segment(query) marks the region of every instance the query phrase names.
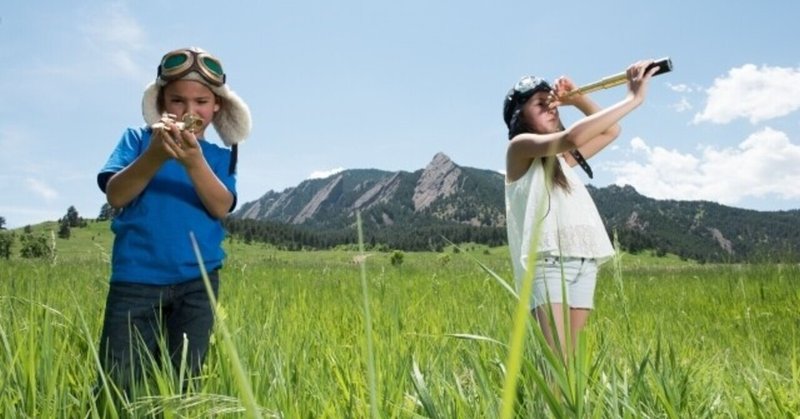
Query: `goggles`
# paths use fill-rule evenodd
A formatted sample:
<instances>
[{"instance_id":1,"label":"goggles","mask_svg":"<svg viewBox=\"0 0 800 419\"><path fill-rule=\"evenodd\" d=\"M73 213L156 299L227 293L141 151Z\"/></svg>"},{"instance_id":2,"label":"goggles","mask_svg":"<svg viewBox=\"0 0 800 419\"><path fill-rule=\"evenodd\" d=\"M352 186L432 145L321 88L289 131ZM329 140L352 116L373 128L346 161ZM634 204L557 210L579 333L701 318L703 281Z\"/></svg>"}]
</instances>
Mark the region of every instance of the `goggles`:
<instances>
[{"instance_id":1,"label":"goggles","mask_svg":"<svg viewBox=\"0 0 800 419\"><path fill-rule=\"evenodd\" d=\"M516 83L512 90L513 92L512 96L514 101L518 102L528 98L538 91L551 91L552 88L547 81L541 78L530 76L525 76Z\"/></svg>"},{"instance_id":2,"label":"goggles","mask_svg":"<svg viewBox=\"0 0 800 419\"><path fill-rule=\"evenodd\" d=\"M165 54L158 68L157 76L164 81L174 81L182 78L191 72L196 71L204 79L213 86L218 87L225 84L226 78L221 62L216 58L206 52L198 51L191 49L180 49Z\"/></svg>"}]
</instances>

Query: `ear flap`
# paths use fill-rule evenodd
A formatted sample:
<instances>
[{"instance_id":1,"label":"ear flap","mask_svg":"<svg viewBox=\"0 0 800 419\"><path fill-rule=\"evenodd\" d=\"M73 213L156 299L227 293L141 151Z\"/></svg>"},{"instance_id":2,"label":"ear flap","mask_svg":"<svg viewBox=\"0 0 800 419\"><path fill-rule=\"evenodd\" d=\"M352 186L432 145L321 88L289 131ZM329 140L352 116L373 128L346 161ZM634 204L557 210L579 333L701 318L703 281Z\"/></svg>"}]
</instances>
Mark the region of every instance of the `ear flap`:
<instances>
[{"instance_id":1,"label":"ear flap","mask_svg":"<svg viewBox=\"0 0 800 419\"><path fill-rule=\"evenodd\" d=\"M158 110L158 105L157 103L160 87L154 82L148 85L145 90L142 101L142 111L144 120L148 125L152 125L160 120L161 114Z\"/></svg>"},{"instance_id":2,"label":"ear flap","mask_svg":"<svg viewBox=\"0 0 800 419\"><path fill-rule=\"evenodd\" d=\"M219 109L215 114L213 120L213 124L215 129L226 146L229 146L243 142L249 135L251 128L251 116L249 108L240 97L226 86L222 86L213 90L224 100Z\"/></svg>"}]
</instances>

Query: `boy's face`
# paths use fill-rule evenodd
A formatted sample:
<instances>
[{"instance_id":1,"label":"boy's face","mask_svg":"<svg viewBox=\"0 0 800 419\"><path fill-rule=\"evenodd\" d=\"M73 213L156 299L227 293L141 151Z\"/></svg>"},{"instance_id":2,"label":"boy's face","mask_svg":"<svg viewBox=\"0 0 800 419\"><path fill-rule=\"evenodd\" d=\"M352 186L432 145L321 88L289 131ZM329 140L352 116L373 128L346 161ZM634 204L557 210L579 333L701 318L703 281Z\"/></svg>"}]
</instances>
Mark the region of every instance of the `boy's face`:
<instances>
[{"instance_id":1,"label":"boy's face","mask_svg":"<svg viewBox=\"0 0 800 419\"><path fill-rule=\"evenodd\" d=\"M549 102L549 92L545 91L536 92L525 104L523 114L528 127L532 128L534 132L541 134L546 134L561 131L561 126L558 111L556 107L550 107Z\"/></svg>"},{"instance_id":2,"label":"boy's face","mask_svg":"<svg viewBox=\"0 0 800 419\"><path fill-rule=\"evenodd\" d=\"M168 83L163 89L163 111L175 115L177 120L181 120L184 115L189 114L193 114L199 116L203 121L202 129L194 131L197 138L203 138L205 129L212 121L215 113L219 110L220 106L215 95L208 87L201 83L193 80L178 80Z\"/></svg>"}]
</instances>

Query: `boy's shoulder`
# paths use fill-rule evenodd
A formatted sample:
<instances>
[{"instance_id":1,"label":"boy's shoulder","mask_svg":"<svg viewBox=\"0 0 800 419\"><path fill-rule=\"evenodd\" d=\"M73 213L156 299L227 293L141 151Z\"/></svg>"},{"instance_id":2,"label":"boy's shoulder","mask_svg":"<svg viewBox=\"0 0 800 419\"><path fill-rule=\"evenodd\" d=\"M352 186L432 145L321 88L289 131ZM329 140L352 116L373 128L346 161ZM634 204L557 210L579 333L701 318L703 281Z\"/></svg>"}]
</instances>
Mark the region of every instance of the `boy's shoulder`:
<instances>
[{"instance_id":1,"label":"boy's shoulder","mask_svg":"<svg viewBox=\"0 0 800 419\"><path fill-rule=\"evenodd\" d=\"M202 144L203 151L204 153L211 152L217 154L230 154L231 150L228 148L214 142L206 140L199 140L200 144Z\"/></svg>"},{"instance_id":2,"label":"boy's shoulder","mask_svg":"<svg viewBox=\"0 0 800 419\"><path fill-rule=\"evenodd\" d=\"M123 135L125 136L137 138L139 139L148 138L152 135L152 128L147 125L142 125L140 126L130 126L125 129Z\"/></svg>"}]
</instances>

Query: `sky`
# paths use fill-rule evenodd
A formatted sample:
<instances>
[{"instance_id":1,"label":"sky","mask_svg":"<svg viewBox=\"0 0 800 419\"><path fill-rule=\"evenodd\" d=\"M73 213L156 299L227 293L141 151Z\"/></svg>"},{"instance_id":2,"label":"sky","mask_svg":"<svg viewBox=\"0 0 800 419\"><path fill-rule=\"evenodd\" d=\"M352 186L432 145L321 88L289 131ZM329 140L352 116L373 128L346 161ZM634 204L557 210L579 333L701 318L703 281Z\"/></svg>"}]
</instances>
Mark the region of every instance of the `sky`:
<instances>
[{"instance_id":1,"label":"sky","mask_svg":"<svg viewBox=\"0 0 800 419\"><path fill-rule=\"evenodd\" d=\"M590 160L596 177L584 181L597 187L629 184L642 194L655 199L704 200L757 211L800 210L800 24L800 3L792 1L557 1L303 1L106 1L4 0L0 6L0 211L8 229L59 219L73 205L84 218L96 218L105 199L96 184L96 176L126 128L142 125L141 100L144 87L153 80L162 54L179 47L198 46L221 58L231 87L249 104L253 119L252 135L240 146L237 185L240 204L340 170L368 168L412 172L423 168L441 151L461 166L503 171L507 140L501 105L507 90L524 74L553 79L565 74L580 86L623 71L636 60L670 57L674 71L653 78L644 104L621 121L622 132L613 144ZM609 106L625 97L624 85L590 94L601 107ZM572 108L560 109L566 126L583 116ZM212 130L207 140L222 144Z\"/></svg>"}]
</instances>

